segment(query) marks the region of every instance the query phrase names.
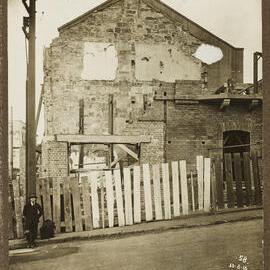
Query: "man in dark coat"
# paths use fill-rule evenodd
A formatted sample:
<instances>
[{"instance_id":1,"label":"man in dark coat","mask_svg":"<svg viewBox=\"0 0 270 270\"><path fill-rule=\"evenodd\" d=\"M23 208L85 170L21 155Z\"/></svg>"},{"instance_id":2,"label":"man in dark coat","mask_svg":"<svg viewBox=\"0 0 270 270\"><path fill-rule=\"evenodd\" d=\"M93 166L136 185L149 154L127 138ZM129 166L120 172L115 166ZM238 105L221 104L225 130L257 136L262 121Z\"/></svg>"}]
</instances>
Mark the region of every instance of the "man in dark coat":
<instances>
[{"instance_id":1,"label":"man in dark coat","mask_svg":"<svg viewBox=\"0 0 270 270\"><path fill-rule=\"evenodd\" d=\"M23 212L23 217L25 228L25 229L28 233L27 238L28 243L28 247L32 248L37 246L35 241L37 238L38 225L40 217L44 214L41 207L36 201L37 198L36 195L30 195L29 200L24 207Z\"/></svg>"}]
</instances>

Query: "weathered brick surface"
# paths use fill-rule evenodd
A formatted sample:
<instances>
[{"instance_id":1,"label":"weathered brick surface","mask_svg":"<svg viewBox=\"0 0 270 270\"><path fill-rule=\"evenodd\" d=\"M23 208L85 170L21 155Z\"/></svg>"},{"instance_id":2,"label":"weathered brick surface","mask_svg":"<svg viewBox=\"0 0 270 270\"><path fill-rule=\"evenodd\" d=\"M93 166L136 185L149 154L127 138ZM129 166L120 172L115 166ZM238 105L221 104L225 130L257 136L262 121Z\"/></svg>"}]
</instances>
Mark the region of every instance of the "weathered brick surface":
<instances>
[{"instance_id":1,"label":"weathered brick surface","mask_svg":"<svg viewBox=\"0 0 270 270\"><path fill-rule=\"evenodd\" d=\"M68 176L68 148L66 143L51 141L47 141L49 142L43 143L42 149L41 166L40 175L42 178L45 177L52 177L63 178Z\"/></svg>"},{"instance_id":2,"label":"weathered brick surface","mask_svg":"<svg viewBox=\"0 0 270 270\"><path fill-rule=\"evenodd\" d=\"M257 142L261 143L262 135L262 115L261 108L258 108L250 112L248 110L248 104L238 105L232 105L225 110L227 111L221 111L219 108L220 104L214 104L210 105L206 104L192 105L176 105L172 102L168 102L167 145L167 156L168 160L186 159L190 163L194 163L196 155L201 154L205 156L208 156L217 151L207 150L212 148L223 147L223 132L231 130L241 130L250 132L251 151L261 147L261 145L255 146Z\"/></svg>"},{"instance_id":3,"label":"weathered brick surface","mask_svg":"<svg viewBox=\"0 0 270 270\"><path fill-rule=\"evenodd\" d=\"M85 16L75 23L60 29L59 37L55 39L47 50L44 64L45 135L50 136L56 134L79 134L79 100L84 98L84 134L108 134L109 118L109 94L114 94L114 134L121 134L139 135L146 134L152 137L151 143L147 145L142 144L141 151L141 162L156 163L167 160L186 159L194 162L195 155L201 153L208 155L207 148L221 146L222 134L223 130L239 128L244 123L243 129L251 132L251 141L260 140L261 124L260 108L249 113L245 105L231 107L225 112L221 112L218 106L213 104L187 105L176 105L173 99L183 95L211 93L232 76L237 82L242 82L242 51L234 48L217 38L209 37L209 43L218 46L222 49L224 56L222 60L210 66L205 65L192 56L196 50L210 34L202 35L202 41L190 34L188 24L173 20L140 0L122 0L104 9L100 9ZM86 42L108 43L116 48L118 63L115 80L86 80L81 77L84 67L84 46ZM57 170L53 168L49 169L49 173L58 174L65 174L63 162L57 155L59 145L51 144L53 150L49 154L46 142L43 147L43 168L56 164ZM159 57L163 59L157 63L161 72L156 72L157 67L146 69L147 62L156 61ZM167 104L162 100L154 100L166 96L168 99ZM66 154L65 149L60 146L61 157ZM175 67L165 71L169 66ZM181 58L175 59L175 54Z\"/></svg>"}]
</instances>

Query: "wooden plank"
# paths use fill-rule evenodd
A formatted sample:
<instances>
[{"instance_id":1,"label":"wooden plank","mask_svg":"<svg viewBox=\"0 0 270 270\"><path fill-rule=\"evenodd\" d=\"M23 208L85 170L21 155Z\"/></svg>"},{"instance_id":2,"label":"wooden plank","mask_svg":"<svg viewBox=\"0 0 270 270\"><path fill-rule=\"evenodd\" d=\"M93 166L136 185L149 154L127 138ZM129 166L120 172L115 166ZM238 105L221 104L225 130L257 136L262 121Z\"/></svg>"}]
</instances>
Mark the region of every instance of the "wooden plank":
<instances>
[{"instance_id":1,"label":"wooden plank","mask_svg":"<svg viewBox=\"0 0 270 270\"><path fill-rule=\"evenodd\" d=\"M211 207L213 212L217 210L217 198L216 189L217 191L216 184L216 180L215 165L215 161L212 157L211 159L211 163L210 174L211 174L210 176L211 182L210 180L211 190L211 194L210 201L212 205Z\"/></svg>"},{"instance_id":2,"label":"wooden plank","mask_svg":"<svg viewBox=\"0 0 270 270\"><path fill-rule=\"evenodd\" d=\"M173 197L174 215L175 217L180 216L180 199L179 182L179 175L178 162L172 162L172 172L173 190Z\"/></svg>"},{"instance_id":3,"label":"wooden plank","mask_svg":"<svg viewBox=\"0 0 270 270\"><path fill-rule=\"evenodd\" d=\"M157 163L156 165L153 165L153 176L154 194L154 198L155 216L155 220L162 220L163 216L162 212L161 195L160 175L160 167Z\"/></svg>"},{"instance_id":4,"label":"wooden plank","mask_svg":"<svg viewBox=\"0 0 270 270\"><path fill-rule=\"evenodd\" d=\"M241 157L240 153L235 153L233 154L234 164L234 173L235 179L234 179L236 183L236 193L237 207L243 207L243 194L242 183L243 179L242 174L242 170Z\"/></svg>"},{"instance_id":5,"label":"wooden plank","mask_svg":"<svg viewBox=\"0 0 270 270\"><path fill-rule=\"evenodd\" d=\"M227 186L227 198L228 208L234 208L235 206L235 201L233 187L233 178L232 161L231 154L229 153L225 153L224 157L225 159L225 174Z\"/></svg>"},{"instance_id":6,"label":"wooden plank","mask_svg":"<svg viewBox=\"0 0 270 270\"><path fill-rule=\"evenodd\" d=\"M93 229L93 225L91 209L91 201L90 190L90 186L87 175L83 177L81 177L82 192L83 206L84 211L85 229L86 231L91 230Z\"/></svg>"},{"instance_id":7,"label":"wooden plank","mask_svg":"<svg viewBox=\"0 0 270 270\"><path fill-rule=\"evenodd\" d=\"M216 194L217 204L219 209L224 209L224 198L223 177L223 162L220 157L216 157L215 160L215 167L216 185Z\"/></svg>"},{"instance_id":8,"label":"wooden plank","mask_svg":"<svg viewBox=\"0 0 270 270\"><path fill-rule=\"evenodd\" d=\"M114 196L113 189L112 176L112 172L110 171L105 171L106 190L107 207L108 215L109 227L113 227L114 225Z\"/></svg>"},{"instance_id":9,"label":"wooden plank","mask_svg":"<svg viewBox=\"0 0 270 270\"><path fill-rule=\"evenodd\" d=\"M211 207L211 199L210 201L211 195L211 159L209 158L204 158L204 210L205 212L209 212Z\"/></svg>"},{"instance_id":10,"label":"wooden plank","mask_svg":"<svg viewBox=\"0 0 270 270\"><path fill-rule=\"evenodd\" d=\"M259 172L259 166L258 161L257 154L258 153L254 152L252 154L252 161L253 175L255 190L255 204L257 205L261 205L262 203L262 199L261 184Z\"/></svg>"},{"instance_id":11,"label":"wooden plank","mask_svg":"<svg viewBox=\"0 0 270 270\"><path fill-rule=\"evenodd\" d=\"M198 196L199 210L203 210L203 198L204 190L203 192L204 187L203 178L204 168L203 170L204 161L203 156L197 156L196 159L197 174L198 184Z\"/></svg>"},{"instance_id":12,"label":"wooden plank","mask_svg":"<svg viewBox=\"0 0 270 270\"><path fill-rule=\"evenodd\" d=\"M50 191L49 178L44 178L42 181L42 194L43 202L44 220L50 219L51 221L52 219L52 210L51 206Z\"/></svg>"},{"instance_id":13,"label":"wooden plank","mask_svg":"<svg viewBox=\"0 0 270 270\"><path fill-rule=\"evenodd\" d=\"M59 233L61 230L61 219L60 196L60 179L56 177L52 179L53 187L53 220L55 224L56 229L56 233Z\"/></svg>"},{"instance_id":14,"label":"wooden plank","mask_svg":"<svg viewBox=\"0 0 270 270\"><path fill-rule=\"evenodd\" d=\"M99 228L100 226L100 221L99 206L98 189L97 191L98 186L97 177L97 173L96 171L92 171L89 175L90 176L91 190L91 196L92 210L92 214L93 228Z\"/></svg>"},{"instance_id":15,"label":"wooden plank","mask_svg":"<svg viewBox=\"0 0 270 270\"><path fill-rule=\"evenodd\" d=\"M114 175L116 194L117 211L118 217L118 226L125 226L125 218L124 213L123 200L122 187L120 170L116 170L114 171Z\"/></svg>"},{"instance_id":16,"label":"wooden plank","mask_svg":"<svg viewBox=\"0 0 270 270\"><path fill-rule=\"evenodd\" d=\"M124 189L125 207L125 213L126 225L132 225L133 223L132 203L131 185L131 181L130 170L129 168L124 168Z\"/></svg>"},{"instance_id":17,"label":"wooden plank","mask_svg":"<svg viewBox=\"0 0 270 270\"><path fill-rule=\"evenodd\" d=\"M63 184L64 194L64 207L65 225L65 231L67 232L71 232L73 231L72 224L72 215L71 200L70 183L70 178L68 177L64 180Z\"/></svg>"},{"instance_id":18,"label":"wooden plank","mask_svg":"<svg viewBox=\"0 0 270 270\"><path fill-rule=\"evenodd\" d=\"M103 178L101 178L100 185L101 185L100 188L101 209L101 214L102 224L102 228L105 228L105 203L104 198L105 194L104 191L104 187Z\"/></svg>"},{"instance_id":19,"label":"wooden plank","mask_svg":"<svg viewBox=\"0 0 270 270\"><path fill-rule=\"evenodd\" d=\"M138 156L139 155L128 148L128 147L122 144L116 144L116 146L117 146L128 154L136 160L138 161L139 160Z\"/></svg>"},{"instance_id":20,"label":"wooden plank","mask_svg":"<svg viewBox=\"0 0 270 270\"><path fill-rule=\"evenodd\" d=\"M152 200L151 192L150 169L149 164L143 164L143 174L144 192L145 209L146 217L146 221L150 221L153 220Z\"/></svg>"},{"instance_id":21,"label":"wooden plank","mask_svg":"<svg viewBox=\"0 0 270 270\"><path fill-rule=\"evenodd\" d=\"M19 177L16 178L16 179L12 181L13 186L14 200L15 219L16 221L16 230L17 238L22 238L24 234L23 233L22 214L23 209L21 204L20 193L20 188Z\"/></svg>"},{"instance_id":22,"label":"wooden plank","mask_svg":"<svg viewBox=\"0 0 270 270\"><path fill-rule=\"evenodd\" d=\"M163 163L162 166L162 173L164 196L164 209L165 219L171 219L171 208L170 191L169 173L169 168L168 163Z\"/></svg>"},{"instance_id":23,"label":"wooden plank","mask_svg":"<svg viewBox=\"0 0 270 270\"><path fill-rule=\"evenodd\" d=\"M140 185L141 181L140 168L139 166L134 166L133 184L134 196L134 222L137 223L141 223L141 189Z\"/></svg>"},{"instance_id":24,"label":"wooden plank","mask_svg":"<svg viewBox=\"0 0 270 270\"><path fill-rule=\"evenodd\" d=\"M151 142L151 138L152 137L143 135L139 136L131 136L111 135L94 135L73 134L69 135L55 135L56 140L60 142L67 142L72 144L89 143L117 144L132 144L145 143L149 143Z\"/></svg>"},{"instance_id":25,"label":"wooden plank","mask_svg":"<svg viewBox=\"0 0 270 270\"><path fill-rule=\"evenodd\" d=\"M195 203L195 198L194 183L193 173L192 170L190 174L191 180L191 189L192 203L192 209L194 212L196 208Z\"/></svg>"},{"instance_id":26,"label":"wooden plank","mask_svg":"<svg viewBox=\"0 0 270 270\"><path fill-rule=\"evenodd\" d=\"M186 161L184 160L182 160L178 163L180 163L180 170L181 188L181 195L182 211L184 215L188 215L189 209L188 191L187 182L186 165Z\"/></svg>"},{"instance_id":27,"label":"wooden plank","mask_svg":"<svg viewBox=\"0 0 270 270\"><path fill-rule=\"evenodd\" d=\"M243 159L244 173L244 177L246 189L246 205L248 206L252 205L253 200L252 199L252 190L251 175L250 160L250 156L249 152L244 152L243 155Z\"/></svg>"},{"instance_id":28,"label":"wooden plank","mask_svg":"<svg viewBox=\"0 0 270 270\"><path fill-rule=\"evenodd\" d=\"M70 179L70 186L73 200L74 214L75 231L78 232L79 232L83 231L82 220L81 206L80 193L79 186L79 182L77 177L74 177Z\"/></svg>"}]
</instances>

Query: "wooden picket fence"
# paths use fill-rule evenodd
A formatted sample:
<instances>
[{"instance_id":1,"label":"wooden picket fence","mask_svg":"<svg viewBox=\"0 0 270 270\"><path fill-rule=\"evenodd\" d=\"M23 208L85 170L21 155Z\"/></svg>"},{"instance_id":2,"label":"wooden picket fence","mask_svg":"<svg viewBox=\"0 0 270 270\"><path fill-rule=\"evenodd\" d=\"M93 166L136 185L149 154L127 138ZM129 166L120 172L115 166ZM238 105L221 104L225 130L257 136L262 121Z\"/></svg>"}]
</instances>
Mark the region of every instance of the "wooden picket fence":
<instances>
[{"instance_id":1,"label":"wooden picket fence","mask_svg":"<svg viewBox=\"0 0 270 270\"><path fill-rule=\"evenodd\" d=\"M131 225L149 221L165 220L198 213L221 210L229 208L239 208L262 205L262 158L255 153L227 153L222 157L205 158L197 155L195 169L187 172L187 166L184 160L154 165L145 164L131 168L90 171L85 175L63 178L44 178L37 181L37 192L38 202L42 205L44 212L43 220L50 219L54 221L56 226L56 232L77 232L109 227ZM23 236L22 219L22 211L25 200L25 196L22 192L19 178L13 181L14 209L14 215L16 235L19 238Z\"/></svg>"},{"instance_id":2,"label":"wooden picket fence","mask_svg":"<svg viewBox=\"0 0 270 270\"><path fill-rule=\"evenodd\" d=\"M211 165L211 160L202 156L197 156L196 172L191 171L187 172L186 161L182 160L173 162L154 165L145 164L131 168L125 168L121 171L118 169L99 171L90 171L88 175L80 177L54 178L47 178L39 179L37 186L37 194L39 203L42 205L44 212L44 220L51 219L55 222L56 228L56 232L67 232L88 230L118 226L123 226L158 220L168 220L177 217L203 211L209 212L211 207L211 187L211 175L210 171ZM22 237L23 233L21 223L22 200L17 192L14 199L17 225L16 229L18 237ZM14 183L15 191L18 191L19 183Z\"/></svg>"},{"instance_id":3,"label":"wooden picket fence","mask_svg":"<svg viewBox=\"0 0 270 270\"><path fill-rule=\"evenodd\" d=\"M259 152L254 152L250 154L249 152L244 152L240 153L225 153L223 159L219 157L212 158L211 179L214 191L212 201L215 207L219 209L232 208L236 207L239 208L254 206L262 206L262 158Z\"/></svg>"}]
</instances>

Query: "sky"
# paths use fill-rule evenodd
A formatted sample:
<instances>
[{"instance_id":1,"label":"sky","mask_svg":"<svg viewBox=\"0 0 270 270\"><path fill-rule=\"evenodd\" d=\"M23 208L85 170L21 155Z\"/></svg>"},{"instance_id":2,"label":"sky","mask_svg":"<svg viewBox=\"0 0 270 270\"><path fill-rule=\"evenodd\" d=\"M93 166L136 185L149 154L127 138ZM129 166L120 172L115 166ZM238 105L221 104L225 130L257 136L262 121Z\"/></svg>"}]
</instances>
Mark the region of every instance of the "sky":
<instances>
[{"instance_id":1,"label":"sky","mask_svg":"<svg viewBox=\"0 0 270 270\"><path fill-rule=\"evenodd\" d=\"M252 82L253 78L252 74L253 62L253 52L262 50L261 45L262 41L261 16L261 0L161 0L165 3L187 17L234 46L244 48L244 82ZM37 106L40 94L41 86L43 79L43 48L49 46L53 38L57 37L58 33L57 28L87 11L104 2L104 0L37 0L37 4L36 65L36 106ZM9 65L8 69L9 73L9 106L13 106L13 119L25 121L25 89L26 67L26 55L25 38L21 29L22 25L23 16L27 16L27 14L21 0L8 0L8 18L9 28L8 33ZM43 133L44 118L43 109L41 116L38 129L39 141Z\"/></svg>"}]
</instances>

